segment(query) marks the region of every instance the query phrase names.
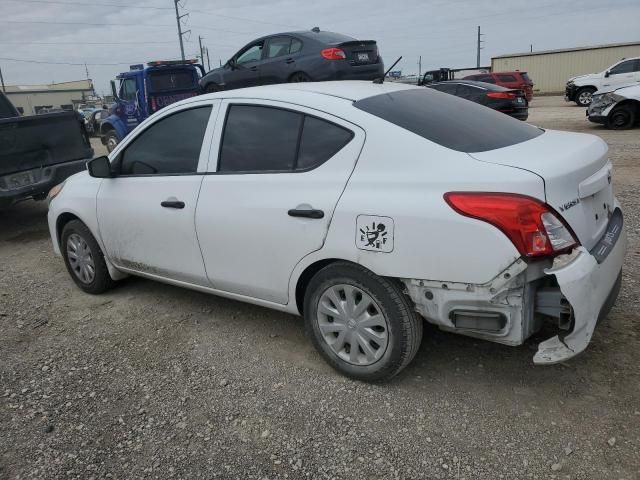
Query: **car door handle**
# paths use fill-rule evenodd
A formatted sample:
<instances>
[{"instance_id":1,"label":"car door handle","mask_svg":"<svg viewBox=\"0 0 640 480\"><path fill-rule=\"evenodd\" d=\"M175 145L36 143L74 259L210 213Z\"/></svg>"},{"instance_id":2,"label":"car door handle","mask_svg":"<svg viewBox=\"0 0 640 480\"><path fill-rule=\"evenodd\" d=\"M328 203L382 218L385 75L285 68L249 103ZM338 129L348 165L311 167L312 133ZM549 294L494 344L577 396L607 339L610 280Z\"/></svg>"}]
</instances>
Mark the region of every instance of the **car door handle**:
<instances>
[{"instance_id":1,"label":"car door handle","mask_svg":"<svg viewBox=\"0 0 640 480\"><path fill-rule=\"evenodd\" d=\"M162 202L161 201L161 206L167 208L182 209L185 207L185 203L181 201L175 200L166 200Z\"/></svg>"},{"instance_id":2,"label":"car door handle","mask_svg":"<svg viewBox=\"0 0 640 480\"><path fill-rule=\"evenodd\" d=\"M285 62L285 63L290 64L295 62L296 61L292 58L288 58Z\"/></svg>"},{"instance_id":3,"label":"car door handle","mask_svg":"<svg viewBox=\"0 0 640 480\"><path fill-rule=\"evenodd\" d=\"M316 219L320 219L324 217L324 211L310 208L303 208L305 209L297 208L288 210L288 215L294 217L300 217Z\"/></svg>"},{"instance_id":4,"label":"car door handle","mask_svg":"<svg viewBox=\"0 0 640 480\"><path fill-rule=\"evenodd\" d=\"M253 66L249 69L254 72L258 70L258 67L257 66Z\"/></svg>"}]
</instances>

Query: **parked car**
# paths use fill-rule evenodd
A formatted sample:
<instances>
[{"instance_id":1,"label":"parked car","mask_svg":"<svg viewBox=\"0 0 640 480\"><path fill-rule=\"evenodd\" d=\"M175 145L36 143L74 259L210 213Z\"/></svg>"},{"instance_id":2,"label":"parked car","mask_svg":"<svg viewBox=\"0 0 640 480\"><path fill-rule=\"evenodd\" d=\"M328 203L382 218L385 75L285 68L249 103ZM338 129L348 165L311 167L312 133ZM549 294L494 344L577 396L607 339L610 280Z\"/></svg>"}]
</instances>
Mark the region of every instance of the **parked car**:
<instances>
[{"instance_id":1,"label":"parked car","mask_svg":"<svg viewBox=\"0 0 640 480\"><path fill-rule=\"evenodd\" d=\"M614 129L628 129L633 127L640 122L640 83L630 85L604 92L599 92L593 95L592 100L588 108L587 112L588 120L595 123L604 124L607 128Z\"/></svg>"},{"instance_id":2,"label":"parked car","mask_svg":"<svg viewBox=\"0 0 640 480\"><path fill-rule=\"evenodd\" d=\"M531 102L533 98L533 88L534 84L530 78L527 72L517 71L505 71L471 75L463 78L466 80L472 80L495 84L510 89L521 90L524 92L527 102Z\"/></svg>"},{"instance_id":3,"label":"parked car","mask_svg":"<svg viewBox=\"0 0 640 480\"><path fill-rule=\"evenodd\" d=\"M91 112L86 116L87 130L90 136L99 136L101 122L107 118L110 114L109 110L105 108L101 109L97 109Z\"/></svg>"},{"instance_id":4,"label":"parked car","mask_svg":"<svg viewBox=\"0 0 640 480\"><path fill-rule=\"evenodd\" d=\"M593 95L596 91L603 90L610 90L628 84L635 82L640 82L640 57L632 57L634 58L623 59L599 73L595 73L573 77L567 81L565 92L565 101L573 101L579 106L585 107L589 105Z\"/></svg>"},{"instance_id":5,"label":"parked car","mask_svg":"<svg viewBox=\"0 0 640 480\"><path fill-rule=\"evenodd\" d=\"M112 287L115 281L131 274L304 316L307 331L319 352L336 370L365 381L386 380L401 371L414 357L422 340L423 318L445 330L509 345L520 345L546 322L560 334L540 343L533 361L538 364L561 363L586 349L599 317L606 316L619 290L626 241L620 207L613 194L607 145L597 136L540 129L468 101L425 88L394 83L328 82L260 87L199 96L173 104L147 119L108 156L91 160L87 169L51 192L48 220L55 253L62 255L72 280L83 290L96 295Z\"/></svg>"},{"instance_id":6,"label":"parked car","mask_svg":"<svg viewBox=\"0 0 640 480\"><path fill-rule=\"evenodd\" d=\"M28 116L21 116L5 95L0 91L0 209L7 208L19 201L31 198L43 200L51 188L63 181L69 176L85 169L86 162L93 157L93 150L90 145L89 138L84 127L84 119L76 111L65 111Z\"/></svg>"},{"instance_id":7,"label":"parked car","mask_svg":"<svg viewBox=\"0 0 640 480\"><path fill-rule=\"evenodd\" d=\"M336 80L371 80L384 77L384 66L375 41L371 40L360 40L338 33L322 31L316 28L310 31L288 32L262 37L250 43L238 51L224 66L208 72L199 83L205 93L238 88L279 83Z\"/></svg>"},{"instance_id":8,"label":"parked car","mask_svg":"<svg viewBox=\"0 0 640 480\"><path fill-rule=\"evenodd\" d=\"M525 121L528 117L528 108L524 93L520 90L507 89L507 88L492 84L470 80L453 80L438 83L430 84L426 87L463 98L501 112L520 120Z\"/></svg>"}]
</instances>

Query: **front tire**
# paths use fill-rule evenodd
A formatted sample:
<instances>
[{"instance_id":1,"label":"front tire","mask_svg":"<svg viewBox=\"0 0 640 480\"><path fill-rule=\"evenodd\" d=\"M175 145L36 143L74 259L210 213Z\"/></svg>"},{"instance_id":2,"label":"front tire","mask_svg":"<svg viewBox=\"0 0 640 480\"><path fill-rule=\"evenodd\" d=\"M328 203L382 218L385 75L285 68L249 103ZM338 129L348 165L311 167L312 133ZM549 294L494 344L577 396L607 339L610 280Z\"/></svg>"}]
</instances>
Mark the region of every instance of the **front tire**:
<instances>
[{"instance_id":1,"label":"front tire","mask_svg":"<svg viewBox=\"0 0 640 480\"><path fill-rule=\"evenodd\" d=\"M344 262L338 262L323 268L311 280L305 292L304 313L306 330L317 350L334 369L354 379L370 382L385 381L395 376L409 364L417 352L422 338L423 320L415 311L410 300L402 291L402 286L394 280L380 277L360 266Z\"/></svg>"},{"instance_id":2,"label":"front tire","mask_svg":"<svg viewBox=\"0 0 640 480\"><path fill-rule=\"evenodd\" d=\"M630 105L621 105L614 108L607 117L607 128L614 130L623 130L632 128L635 122L635 109Z\"/></svg>"},{"instance_id":3,"label":"front tire","mask_svg":"<svg viewBox=\"0 0 640 480\"><path fill-rule=\"evenodd\" d=\"M85 224L78 220L72 220L65 225L62 231L60 247L68 272L78 287L89 294L100 294L112 288L115 283L110 276L101 250L96 240Z\"/></svg>"},{"instance_id":4,"label":"front tire","mask_svg":"<svg viewBox=\"0 0 640 480\"><path fill-rule=\"evenodd\" d=\"M115 130L111 129L106 132L105 137L105 143L108 153L110 153L115 149L119 142L119 140Z\"/></svg>"},{"instance_id":5,"label":"front tire","mask_svg":"<svg viewBox=\"0 0 640 480\"><path fill-rule=\"evenodd\" d=\"M583 107L587 107L591 102L593 93L597 90L592 87L585 87L580 89L576 92L575 99L575 103L579 106Z\"/></svg>"}]
</instances>

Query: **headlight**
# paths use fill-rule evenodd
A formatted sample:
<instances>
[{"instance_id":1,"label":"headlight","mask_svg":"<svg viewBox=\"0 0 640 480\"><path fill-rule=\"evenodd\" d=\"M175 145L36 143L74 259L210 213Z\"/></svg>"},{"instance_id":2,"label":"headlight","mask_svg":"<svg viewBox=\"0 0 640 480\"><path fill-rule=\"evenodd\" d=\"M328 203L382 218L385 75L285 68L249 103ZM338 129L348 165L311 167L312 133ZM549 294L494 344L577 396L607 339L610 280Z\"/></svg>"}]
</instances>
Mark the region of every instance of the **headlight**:
<instances>
[{"instance_id":1,"label":"headlight","mask_svg":"<svg viewBox=\"0 0 640 480\"><path fill-rule=\"evenodd\" d=\"M605 105L610 105L614 103L616 103L624 99L626 97L623 97L612 92L608 93L606 93L602 95L598 95L598 102Z\"/></svg>"},{"instance_id":2,"label":"headlight","mask_svg":"<svg viewBox=\"0 0 640 480\"><path fill-rule=\"evenodd\" d=\"M53 187L48 193L47 198L47 202L50 203L62 190L65 184L65 182L63 182Z\"/></svg>"}]
</instances>

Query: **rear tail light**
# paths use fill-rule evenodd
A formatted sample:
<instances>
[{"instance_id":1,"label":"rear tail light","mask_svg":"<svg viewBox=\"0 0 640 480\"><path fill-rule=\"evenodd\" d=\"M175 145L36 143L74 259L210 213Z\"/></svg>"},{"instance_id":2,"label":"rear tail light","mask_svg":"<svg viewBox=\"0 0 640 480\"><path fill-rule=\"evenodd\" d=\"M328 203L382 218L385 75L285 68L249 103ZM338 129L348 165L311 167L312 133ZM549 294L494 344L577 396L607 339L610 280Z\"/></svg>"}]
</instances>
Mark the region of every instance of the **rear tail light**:
<instances>
[{"instance_id":1,"label":"rear tail light","mask_svg":"<svg viewBox=\"0 0 640 480\"><path fill-rule=\"evenodd\" d=\"M501 99L514 99L516 98L516 94L512 92L490 92L486 94L487 97Z\"/></svg>"},{"instance_id":2,"label":"rear tail light","mask_svg":"<svg viewBox=\"0 0 640 480\"><path fill-rule=\"evenodd\" d=\"M331 48L326 48L321 51L321 55L324 59L331 60L341 60L346 59L346 54L342 49L333 47Z\"/></svg>"},{"instance_id":3,"label":"rear tail light","mask_svg":"<svg viewBox=\"0 0 640 480\"><path fill-rule=\"evenodd\" d=\"M499 229L510 239L521 255L529 257L537 257L553 255L577 246L578 242L569 228L557 214L547 205L534 198L519 194L476 192L449 192L444 195L444 200L456 211L462 215L490 223Z\"/></svg>"}]
</instances>

